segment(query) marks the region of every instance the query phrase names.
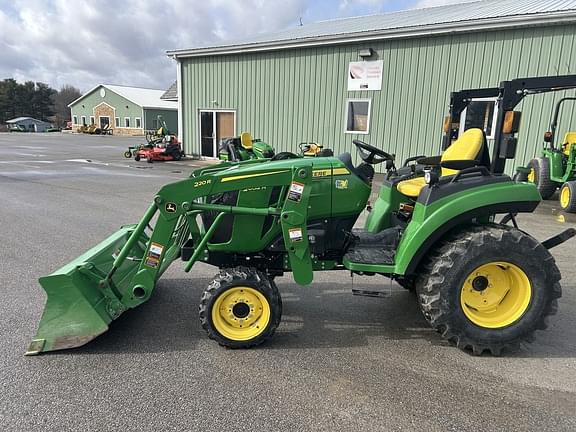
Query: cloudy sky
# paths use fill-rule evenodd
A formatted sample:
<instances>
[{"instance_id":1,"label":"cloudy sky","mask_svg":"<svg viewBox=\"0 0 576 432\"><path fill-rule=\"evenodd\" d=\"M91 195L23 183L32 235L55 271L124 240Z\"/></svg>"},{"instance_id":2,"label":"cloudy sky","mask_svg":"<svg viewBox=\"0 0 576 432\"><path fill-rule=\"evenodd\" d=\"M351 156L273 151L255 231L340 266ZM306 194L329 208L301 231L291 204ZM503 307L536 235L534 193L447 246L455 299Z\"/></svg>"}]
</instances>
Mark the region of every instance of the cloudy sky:
<instances>
[{"instance_id":1,"label":"cloudy sky","mask_svg":"<svg viewBox=\"0 0 576 432\"><path fill-rule=\"evenodd\" d=\"M87 2L72 0L0 0L0 79L13 77L20 81L30 80L44 82L58 89L65 84L71 84L85 91L100 83L131 85L155 88L167 88L175 78L175 64L164 55L167 49L188 48L220 41L242 38L254 33L269 32L298 25L300 18L304 24L322 20L463 2L467 0L147 0L98 0Z\"/></svg>"}]
</instances>

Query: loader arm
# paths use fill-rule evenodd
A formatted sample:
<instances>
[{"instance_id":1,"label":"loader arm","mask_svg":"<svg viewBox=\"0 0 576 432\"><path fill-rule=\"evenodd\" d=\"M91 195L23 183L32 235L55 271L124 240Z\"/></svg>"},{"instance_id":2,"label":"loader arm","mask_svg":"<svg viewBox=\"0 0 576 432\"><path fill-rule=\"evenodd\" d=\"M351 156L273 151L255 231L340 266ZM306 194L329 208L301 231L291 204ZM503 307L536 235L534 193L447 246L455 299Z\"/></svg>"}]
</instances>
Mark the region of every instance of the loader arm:
<instances>
[{"instance_id":1,"label":"loader arm","mask_svg":"<svg viewBox=\"0 0 576 432\"><path fill-rule=\"evenodd\" d=\"M254 165L256 169L247 174L237 170L238 163L214 169L196 170L190 178L164 186L158 193L138 224L124 227L94 248L52 274L39 280L47 295L47 300L37 333L26 354L33 355L43 352L82 346L107 330L110 323L128 309L137 307L151 297L160 276L180 254L183 244L192 238L195 252L184 270L190 271L193 266L210 247L210 240L224 215L274 215L279 217L290 267L297 283L305 285L312 281L313 271L306 226L312 178L312 161L296 166L272 170ZM260 186L282 186L287 192L281 207L254 208L206 203L206 197L242 188ZM197 222L199 215L207 211L216 212L217 216L211 225L206 227ZM154 227L150 235L146 233L152 223Z\"/></svg>"}]
</instances>

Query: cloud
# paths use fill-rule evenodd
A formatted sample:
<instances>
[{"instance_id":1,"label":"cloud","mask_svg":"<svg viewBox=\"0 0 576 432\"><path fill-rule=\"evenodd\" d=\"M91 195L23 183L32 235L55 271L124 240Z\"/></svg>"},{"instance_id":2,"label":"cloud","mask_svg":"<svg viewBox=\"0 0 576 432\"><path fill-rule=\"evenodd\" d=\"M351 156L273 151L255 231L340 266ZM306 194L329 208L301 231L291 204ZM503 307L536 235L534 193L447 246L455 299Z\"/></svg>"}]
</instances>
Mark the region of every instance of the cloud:
<instances>
[{"instance_id":1,"label":"cloud","mask_svg":"<svg viewBox=\"0 0 576 432\"><path fill-rule=\"evenodd\" d=\"M0 0L0 79L13 77L20 81L28 80L45 82L57 88L69 83L85 91L100 83L122 84L158 88L167 88L175 78L175 64L165 56L165 50L217 44L225 40L241 39L256 33L271 32L298 25L300 17L305 23L330 18L370 14L401 9L459 2L464 0L316 0L193 0L99 0L95 2L79 2L75 0Z\"/></svg>"},{"instance_id":2,"label":"cloud","mask_svg":"<svg viewBox=\"0 0 576 432\"><path fill-rule=\"evenodd\" d=\"M101 82L162 88L168 86L175 78L175 65L165 55L165 50L212 44L222 40L242 38L250 34L273 31L295 25L305 12L306 0L287 0L279 3L262 0L208 0L191 2L187 0L123 0L100 0L96 2L79 2L72 0L0 0L0 79L14 77L19 80L45 81L55 87L71 84L85 90Z\"/></svg>"}]
</instances>

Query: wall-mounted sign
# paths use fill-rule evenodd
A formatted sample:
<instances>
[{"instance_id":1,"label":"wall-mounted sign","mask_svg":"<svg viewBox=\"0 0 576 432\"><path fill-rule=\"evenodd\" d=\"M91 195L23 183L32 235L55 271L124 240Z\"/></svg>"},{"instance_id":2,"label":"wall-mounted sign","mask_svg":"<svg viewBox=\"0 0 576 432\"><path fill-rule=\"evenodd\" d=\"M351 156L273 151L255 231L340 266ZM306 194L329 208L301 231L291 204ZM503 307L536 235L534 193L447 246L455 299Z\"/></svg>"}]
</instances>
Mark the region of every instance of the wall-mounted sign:
<instances>
[{"instance_id":1,"label":"wall-mounted sign","mask_svg":"<svg viewBox=\"0 0 576 432\"><path fill-rule=\"evenodd\" d=\"M381 90L382 82L383 60L377 61L370 61L350 62L348 72L348 91L365 90Z\"/></svg>"}]
</instances>

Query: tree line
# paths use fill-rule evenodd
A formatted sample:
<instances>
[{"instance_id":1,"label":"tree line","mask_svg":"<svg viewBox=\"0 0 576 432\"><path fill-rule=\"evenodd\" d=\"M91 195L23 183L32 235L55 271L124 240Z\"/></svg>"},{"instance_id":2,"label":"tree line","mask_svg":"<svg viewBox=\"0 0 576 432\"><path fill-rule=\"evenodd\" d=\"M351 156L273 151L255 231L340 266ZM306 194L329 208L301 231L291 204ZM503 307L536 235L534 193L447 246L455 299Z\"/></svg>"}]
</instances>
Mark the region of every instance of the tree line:
<instances>
[{"instance_id":1,"label":"tree line","mask_svg":"<svg viewBox=\"0 0 576 432\"><path fill-rule=\"evenodd\" d=\"M29 81L23 83L19 83L11 78L0 81L0 124L4 124L8 120L18 117L31 117L52 123L56 126L63 126L66 122L70 120L70 110L67 105L82 95L76 87L68 85L63 86L60 90L55 90L45 83Z\"/></svg>"}]
</instances>

